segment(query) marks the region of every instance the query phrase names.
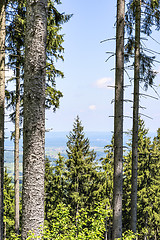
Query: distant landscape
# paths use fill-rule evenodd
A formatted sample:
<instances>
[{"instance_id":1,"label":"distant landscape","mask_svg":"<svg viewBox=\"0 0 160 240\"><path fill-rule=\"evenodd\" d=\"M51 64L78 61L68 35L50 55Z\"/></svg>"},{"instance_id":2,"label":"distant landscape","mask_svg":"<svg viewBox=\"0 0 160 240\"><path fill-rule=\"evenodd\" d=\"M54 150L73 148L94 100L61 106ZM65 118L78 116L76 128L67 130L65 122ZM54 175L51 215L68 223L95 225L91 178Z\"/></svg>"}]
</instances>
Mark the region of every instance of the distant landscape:
<instances>
[{"instance_id":1,"label":"distant landscape","mask_svg":"<svg viewBox=\"0 0 160 240\"><path fill-rule=\"evenodd\" d=\"M61 153L64 157L68 156L66 154L66 148L67 136L70 132L53 132L51 131L46 133L46 140L45 145L46 155L50 160L53 163L56 158L58 157L58 153ZM110 144L112 133L108 132L86 132L85 137L89 138L91 150L94 149L97 155L97 159L101 159L100 158L105 156L104 149L105 145ZM8 138L5 142L5 166L9 175L13 177L14 169L14 151L13 153L14 146L13 141L10 140L9 133L7 134ZM23 146L22 140L20 140L20 179L22 176L22 144ZM21 178L20 181L21 183Z\"/></svg>"},{"instance_id":2,"label":"distant landscape","mask_svg":"<svg viewBox=\"0 0 160 240\"><path fill-rule=\"evenodd\" d=\"M66 148L67 136L70 132L55 132L51 131L46 133L46 137L45 146L46 155L50 160L53 163L55 159L59 158L58 157L58 153L61 153L62 156L67 157L66 152ZM97 159L99 159L105 156L104 149L105 146L111 143L112 133L110 132L86 132L84 136L89 138L91 150L94 149L96 153L97 157ZM10 140L9 133L7 134L8 138L5 142L5 166L9 175L13 177L14 171L14 154L13 150L14 148L13 141ZM22 156L23 150L22 145L22 138L20 141L20 181L21 183L22 173ZM126 143L130 137L126 134L124 140L124 145L126 145ZM157 135L155 134L157 133L149 133L148 135L152 138Z\"/></svg>"}]
</instances>

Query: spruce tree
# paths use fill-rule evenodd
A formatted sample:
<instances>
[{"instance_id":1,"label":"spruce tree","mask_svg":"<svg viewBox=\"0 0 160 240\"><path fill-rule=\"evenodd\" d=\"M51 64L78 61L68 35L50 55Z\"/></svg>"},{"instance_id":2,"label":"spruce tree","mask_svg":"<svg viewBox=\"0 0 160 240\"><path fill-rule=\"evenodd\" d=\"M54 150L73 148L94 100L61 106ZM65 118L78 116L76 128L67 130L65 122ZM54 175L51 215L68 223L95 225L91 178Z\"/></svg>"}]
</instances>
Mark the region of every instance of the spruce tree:
<instances>
[{"instance_id":1,"label":"spruce tree","mask_svg":"<svg viewBox=\"0 0 160 240\"><path fill-rule=\"evenodd\" d=\"M114 148L113 150L114 142L114 137L113 137L110 145L105 146L105 151L106 155L102 160L102 167L104 171L102 173L104 177L104 181L102 186L103 192L103 199L105 199L106 207L108 210L109 208L108 215L106 218L105 223L106 229L105 236L104 240L111 240L112 226L112 220L113 214L112 216L113 206L113 182L114 164Z\"/></svg>"},{"instance_id":2,"label":"spruce tree","mask_svg":"<svg viewBox=\"0 0 160 240\"><path fill-rule=\"evenodd\" d=\"M148 210L148 217L149 233L151 237L155 239L159 239L160 237L160 214L159 216L160 203L159 198L160 200L160 129L157 130L157 134L156 138L155 136L151 145L150 160L150 169L149 167L150 172L148 173L150 173L149 192L149 197L148 201L149 205Z\"/></svg>"},{"instance_id":3,"label":"spruce tree","mask_svg":"<svg viewBox=\"0 0 160 240\"><path fill-rule=\"evenodd\" d=\"M4 239L3 238L3 188L4 168L4 119L5 101L5 42L6 28L5 19L6 21L5 4L5 0L1 0L3 1L0 1L0 240Z\"/></svg>"},{"instance_id":4,"label":"spruce tree","mask_svg":"<svg viewBox=\"0 0 160 240\"><path fill-rule=\"evenodd\" d=\"M116 37L116 50L115 83L115 95L114 118L114 177L113 200L113 232L112 236L113 240L122 236L122 197L123 191L122 192L123 169L123 103L124 81L124 33L125 11L125 0L117 0L117 4Z\"/></svg>"},{"instance_id":5,"label":"spruce tree","mask_svg":"<svg viewBox=\"0 0 160 240\"><path fill-rule=\"evenodd\" d=\"M13 121L14 121L15 125L14 138L14 177L15 199L15 230L18 235L19 233L19 149L20 127L20 121L21 119L20 112L22 108L22 104L21 97L22 94L20 90L20 86L23 76L24 58L24 49L23 51L24 45L24 26L25 12L24 8L25 8L24 0L18 0L18 1L14 3L14 11L12 16L11 17L9 13L8 19L13 19L7 27L7 44L9 56L8 64L10 68L14 70L15 75L16 76L11 79L16 81L16 90L11 92L10 91L10 96L13 98L8 106L8 107L12 104L13 107L15 111L15 116L12 112L10 116ZM9 101L8 97L7 100Z\"/></svg>"},{"instance_id":6,"label":"spruce tree","mask_svg":"<svg viewBox=\"0 0 160 240\"><path fill-rule=\"evenodd\" d=\"M52 222L54 218L54 210L56 209L57 205L61 203L65 203L65 190L66 192L65 185L66 185L64 173L65 171L65 161L64 157L59 154L58 155L58 159L56 159L51 165L51 163L48 158L46 158L45 163L45 223L49 228L51 231L52 227Z\"/></svg>"},{"instance_id":7,"label":"spruce tree","mask_svg":"<svg viewBox=\"0 0 160 240\"><path fill-rule=\"evenodd\" d=\"M23 178L22 201L22 239L25 240L29 231L34 231L36 237L41 234L40 227L43 228L44 222L44 184L45 162L45 91L46 69L46 53L47 31L47 0L39 0L35 2L27 1L26 10L26 23L25 46L24 90L24 112L23 135Z\"/></svg>"},{"instance_id":8,"label":"spruce tree","mask_svg":"<svg viewBox=\"0 0 160 240\"><path fill-rule=\"evenodd\" d=\"M160 228L159 222L158 211L159 201L157 201L159 196L158 185L159 187L159 159L158 155L159 150L158 150L156 142L156 137L151 145L151 140L147 135L148 131L145 127L144 120L139 119L138 145L138 155L139 153L138 162L138 167L137 188L138 192L137 193L137 230L139 235L138 239L142 240L143 239L151 239L155 237L159 237L158 232L159 226ZM125 157L124 162L124 180L123 189L124 193L123 202L123 220L124 232L130 228L129 222L130 224L131 213L130 215L131 207L131 165L132 153L131 149Z\"/></svg>"},{"instance_id":9,"label":"spruce tree","mask_svg":"<svg viewBox=\"0 0 160 240\"><path fill-rule=\"evenodd\" d=\"M12 183L12 178L7 174L7 170L5 168L4 179L4 238L5 240L9 240L11 239L11 235L14 234L15 230L14 225L15 227L15 222L14 217L15 219L14 204L14 187Z\"/></svg>"},{"instance_id":10,"label":"spruce tree","mask_svg":"<svg viewBox=\"0 0 160 240\"><path fill-rule=\"evenodd\" d=\"M66 160L66 164L67 196L67 200L68 204L70 204L72 209L72 213L75 218L77 226L79 210L83 207L90 207L93 205L95 196L97 196L93 194L97 191L98 186L95 186L96 171L94 163L95 161L96 155L94 151L90 151L89 139L85 137L82 124L78 116L77 117L73 125L73 130L69 133L67 145L67 151L68 159Z\"/></svg>"},{"instance_id":11,"label":"spruce tree","mask_svg":"<svg viewBox=\"0 0 160 240\"><path fill-rule=\"evenodd\" d=\"M134 67L134 89L133 110L133 124L132 145L132 184L131 205L131 230L135 233L136 233L137 219L137 177L138 157L138 128L139 108L139 92L140 72L140 34L141 26L140 28L141 16L141 0L136 0L135 3L135 9L136 13L135 20L135 46Z\"/></svg>"}]
</instances>

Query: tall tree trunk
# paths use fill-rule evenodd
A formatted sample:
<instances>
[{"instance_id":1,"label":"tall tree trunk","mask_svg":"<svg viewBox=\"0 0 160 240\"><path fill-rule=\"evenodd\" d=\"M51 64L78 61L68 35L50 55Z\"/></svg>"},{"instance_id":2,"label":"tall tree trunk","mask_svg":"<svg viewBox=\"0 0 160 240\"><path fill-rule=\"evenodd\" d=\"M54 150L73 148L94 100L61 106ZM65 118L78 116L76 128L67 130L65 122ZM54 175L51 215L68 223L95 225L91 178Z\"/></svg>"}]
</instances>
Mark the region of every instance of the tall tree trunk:
<instances>
[{"instance_id":1,"label":"tall tree trunk","mask_svg":"<svg viewBox=\"0 0 160 240\"><path fill-rule=\"evenodd\" d=\"M15 188L15 230L18 235L19 233L19 127L20 121L19 123L20 111L20 63L19 65L20 57L20 48L21 47L17 46L17 55L18 57L16 63L16 104L15 123L15 140L14 145L15 143L14 156L14 172L15 176L14 180Z\"/></svg>"},{"instance_id":2,"label":"tall tree trunk","mask_svg":"<svg viewBox=\"0 0 160 240\"><path fill-rule=\"evenodd\" d=\"M0 240L4 239L3 238L3 188L4 170L4 117L5 97L5 2L6 1L2 0L0 2Z\"/></svg>"},{"instance_id":3,"label":"tall tree trunk","mask_svg":"<svg viewBox=\"0 0 160 240\"><path fill-rule=\"evenodd\" d=\"M124 29L125 7L125 0L117 0L117 15L116 38L116 62L115 85L115 95L114 130L114 178L113 201L113 232L112 236L113 240L122 236L122 192L123 170L123 96L124 74Z\"/></svg>"},{"instance_id":4,"label":"tall tree trunk","mask_svg":"<svg viewBox=\"0 0 160 240\"><path fill-rule=\"evenodd\" d=\"M40 235L40 227L43 228L44 220L44 188L45 156L45 92L46 60L46 48L47 26L47 0L39 0L35 1L31 0L27 2L26 11L26 22L25 47L25 56L24 79L24 115L23 138L23 185L22 200L23 198L22 207L22 239L26 240L28 231L33 230L36 236Z\"/></svg>"},{"instance_id":5,"label":"tall tree trunk","mask_svg":"<svg viewBox=\"0 0 160 240\"><path fill-rule=\"evenodd\" d=\"M136 6L136 10L135 31L135 50L134 71L134 89L133 118L133 125L132 146L132 181L131 202L131 229L135 234L136 232L137 218L137 179L138 159L138 125L139 105L139 90L140 70L140 30L141 10L141 0L137 0L135 2Z\"/></svg>"}]
</instances>

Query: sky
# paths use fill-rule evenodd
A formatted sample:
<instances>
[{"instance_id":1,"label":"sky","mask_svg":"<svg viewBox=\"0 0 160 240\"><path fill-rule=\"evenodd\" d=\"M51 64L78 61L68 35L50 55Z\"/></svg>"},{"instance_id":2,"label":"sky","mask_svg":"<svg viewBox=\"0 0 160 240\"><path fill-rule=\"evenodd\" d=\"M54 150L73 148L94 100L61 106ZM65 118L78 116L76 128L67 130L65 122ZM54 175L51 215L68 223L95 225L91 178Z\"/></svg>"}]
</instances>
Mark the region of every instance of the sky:
<instances>
[{"instance_id":1,"label":"sky","mask_svg":"<svg viewBox=\"0 0 160 240\"><path fill-rule=\"evenodd\" d=\"M65 77L64 79L57 79L57 89L61 90L64 96L60 103L60 107L55 114L50 111L46 113L47 119L46 125L56 131L67 131L72 129L73 122L78 114L86 131L110 131L113 120L108 118L108 114L113 115L112 106L110 103L113 97L113 89L108 90L107 85L113 85L113 79L114 73L109 70L113 67L112 63L109 67L105 61L108 56L105 52L112 49L114 52L114 41L109 44L99 42L107 38L114 37L115 33L114 25L115 19L115 5L113 0L111 5L109 1L103 0L99 1L83 0L79 1L71 0L63 1L62 0L62 5L58 7L59 11L67 13L73 13L73 16L70 21L63 26L63 32L65 35L64 49L65 47L64 59L65 59L64 63L56 64L63 70Z\"/></svg>"},{"instance_id":2,"label":"sky","mask_svg":"<svg viewBox=\"0 0 160 240\"><path fill-rule=\"evenodd\" d=\"M61 131L68 131L72 130L74 120L78 114L86 131L99 131L108 132L113 131L113 113L114 105L112 101L114 97L114 88L109 86L114 86L114 73L115 61L114 56L105 62L110 55L105 52L115 52L115 40L111 40L101 43L102 40L115 38L115 31L116 1L102 0L62 0L62 4L58 6L58 11L74 15L69 22L63 25L62 33L65 34L64 39L65 41L63 45L65 49L64 58L64 62L57 62L55 66L59 67L64 73L65 77L64 79L56 78L57 89L61 91L64 96L60 101L60 107L54 114L51 109L46 111L46 128L52 128L54 132ZM160 114L160 101L149 97L148 98L140 97L140 105L146 107L146 110L140 110L140 112L150 117L150 118L143 116L147 128L149 128L151 132L155 132L160 126L159 122ZM124 132L132 128L132 104L128 102L124 102L124 116L128 116L124 118ZM125 88L124 97L126 99L133 100L133 83L130 82L125 74L125 85L132 85ZM157 97L153 90L149 90L146 92L141 88L142 93ZM160 49L160 46L154 42L150 41L149 45L157 50ZM160 83L160 74L158 74L155 82L158 86ZM154 67L156 71L160 70L160 66L158 64ZM155 33L155 37L158 39L160 33Z\"/></svg>"}]
</instances>

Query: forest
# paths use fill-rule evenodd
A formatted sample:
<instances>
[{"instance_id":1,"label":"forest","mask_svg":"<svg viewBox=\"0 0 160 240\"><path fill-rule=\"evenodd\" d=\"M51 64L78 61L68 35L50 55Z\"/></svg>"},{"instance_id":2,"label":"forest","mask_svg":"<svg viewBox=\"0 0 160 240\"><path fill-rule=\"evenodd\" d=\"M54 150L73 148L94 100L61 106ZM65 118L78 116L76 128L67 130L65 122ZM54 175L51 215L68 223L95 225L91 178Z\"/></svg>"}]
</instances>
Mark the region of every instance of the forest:
<instances>
[{"instance_id":1,"label":"forest","mask_svg":"<svg viewBox=\"0 0 160 240\"><path fill-rule=\"evenodd\" d=\"M83 123L78 113L74 120L72 128L67 136L66 151L65 158L60 152L57 159L52 162L45 155L45 134L47 130L45 126L45 111L51 109L56 115L56 110L61 107L62 91L57 89L57 78L64 78L65 74L62 70L58 68L56 62L64 61L64 41L63 26L75 18L72 13L59 12L59 6L64 3L59 0L0 0L0 240L27 240L31 239L80 240L160 240L160 127L151 139L140 109L144 107L140 105L140 97L160 98L156 90L156 97L147 94L148 87L155 89L155 79L157 74L154 64L159 63L157 56L160 51L147 48L143 41L151 37L154 31L160 31L160 0L116 0L115 31L116 37L112 39L106 39L101 42L115 41L115 52L107 52L109 56L106 63L114 56L115 60L113 68L115 74L114 97L113 135L110 144L104 146L105 157L97 158L95 149L91 149L90 141L85 135ZM14 181L4 166L5 158L5 140L5 125L7 121L14 123L14 130L11 135L11 139L14 143ZM123 104L128 101L132 103L132 128L128 133L128 141L124 147L124 120L125 116ZM125 99L124 90L127 86L124 81L126 75L133 84L133 101ZM20 138L23 138L23 178L21 187L19 172L19 154ZM140 92L141 84L146 91L144 95ZM7 71L13 71L12 77L7 77ZM107 23L102 26L107 29ZM132 72L132 78L128 70Z\"/></svg>"}]
</instances>

